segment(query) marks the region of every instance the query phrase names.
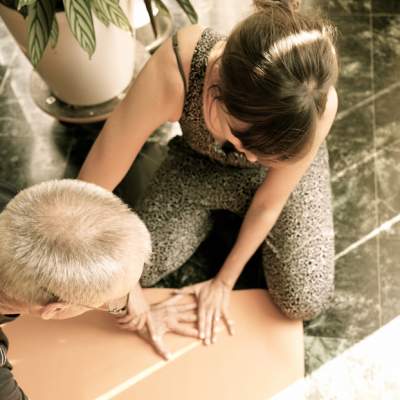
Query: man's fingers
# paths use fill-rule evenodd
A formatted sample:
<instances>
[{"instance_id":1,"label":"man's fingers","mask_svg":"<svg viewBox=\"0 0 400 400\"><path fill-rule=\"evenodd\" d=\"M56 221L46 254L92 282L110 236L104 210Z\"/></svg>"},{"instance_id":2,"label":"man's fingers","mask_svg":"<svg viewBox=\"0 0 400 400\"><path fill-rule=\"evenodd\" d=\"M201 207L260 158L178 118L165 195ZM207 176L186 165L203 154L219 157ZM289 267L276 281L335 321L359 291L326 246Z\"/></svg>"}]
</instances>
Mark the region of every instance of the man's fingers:
<instances>
[{"instance_id":1,"label":"man's fingers","mask_svg":"<svg viewBox=\"0 0 400 400\"><path fill-rule=\"evenodd\" d=\"M198 316L198 325L199 335L200 339L205 339L205 322L206 315L205 310L203 306L202 305L199 309Z\"/></svg>"},{"instance_id":2,"label":"man's fingers","mask_svg":"<svg viewBox=\"0 0 400 400\"><path fill-rule=\"evenodd\" d=\"M220 317L220 312L221 311L217 310L214 315L214 317L212 323L213 324L212 329L212 335L211 342L214 343L216 342L217 334L219 325Z\"/></svg>"},{"instance_id":3,"label":"man's fingers","mask_svg":"<svg viewBox=\"0 0 400 400\"><path fill-rule=\"evenodd\" d=\"M146 318L141 316L134 318L131 315L130 318L125 318L125 317L117 319L117 323L118 325L121 329L140 330L144 327L146 320Z\"/></svg>"},{"instance_id":4,"label":"man's fingers","mask_svg":"<svg viewBox=\"0 0 400 400\"><path fill-rule=\"evenodd\" d=\"M212 329L213 320L214 312L210 310L206 313L205 322L205 344L208 345L211 343L211 339Z\"/></svg>"},{"instance_id":5,"label":"man's fingers","mask_svg":"<svg viewBox=\"0 0 400 400\"><path fill-rule=\"evenodd\" d=\"M165 345L164 341L162 340L161 336L153 335L155 336L151 336L151 340L152 344L155 349L165 360L169 360L171 358L171 354Z\"/></svg>"},{"instance_id":6,"label":"man's fingers","mask_svg":"<svg viewBox=\"0 0 400 400\"><path fill-rule=\"evenodd\" d=\"M226 313L224 313L223 318L224 321L230 335L234 335L235 334L235 330L234 325L235 325L234 321L230 318L229 317Z\"/></svg>"},{"instance_id":7,"label":"man's fingers","mask_svg":"<svg viewBox=\"0 0 400 400\"><path fill-rule=\"evenodd\" d=\"M177 321L180 322L196 322L198 319L198 315L195 313L184 313L182 314L178 314L177 317Z\"/></svg>"},{"instance_id":8,"label":"man's fingers","mask_svg":"<svg viewBox=\"0 0 400 400\"><path fill-rule=\"evenodd\" d=\"M197 303L193 302L194 303L189 303L179 304L174 307L174 308L177 312L181 312L195 310L197 307Z\"/></svg>"},{"instance_id":9,"label":"man's fingers","mask_svg":"<svg viewBox=\"0 0 400 400\"><path fill-rule=\"evenodd\" d=\"M161 335L157 333L152 319L151 316L148 316L146 325L149 333L150 339L152 344L156 350L163 358L167 360L170 359L170 354L165 345Z\"/></svg>"},{"instance_id":10,"label":"man's fingers","mask_svg":"<svg viewBox=\"0 0 400 400\"><path fill-rule=\"evenodd\" d=\"M171 327L172 332L176 333L180 335L198 338L199 334L198 329L182 324L179 324L179 323Z\"/></svg>"},{"instance_id":11,"label":"man's fingers","mask_svg":"<svg viewBox=\"0 0 400 400\"><path fill-rule=\"evenodd\" d=\"M125 323L129 322L138 318L131 314L124 315L126 316L116 318L117 323Z\"/></svg>"},{"instance_id":12,"label":"man's fingers","mask_svg":"<svg viewBox=\"0 0 400 400\"><path fill-rule=\"evenodd\" d=\"M150 337L152 340L156 340L155 339L153 339L158 337L157 334L152 318L149 314L146 319L146 325L148 329Z\"/></svg>"}]
</instances>

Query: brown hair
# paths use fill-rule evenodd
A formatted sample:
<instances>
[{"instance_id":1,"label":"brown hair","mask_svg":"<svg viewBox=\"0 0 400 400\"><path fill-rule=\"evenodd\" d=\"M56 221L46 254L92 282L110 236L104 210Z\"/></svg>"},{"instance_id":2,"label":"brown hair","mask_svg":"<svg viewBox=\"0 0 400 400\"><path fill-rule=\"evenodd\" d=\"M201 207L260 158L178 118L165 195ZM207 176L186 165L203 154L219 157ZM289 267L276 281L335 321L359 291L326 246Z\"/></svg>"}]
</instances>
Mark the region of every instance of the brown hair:
<instances>
[{"instance_id":1,"label":"brown hair","mask_svg":"<svg viewBox=\"0 0 400 400\"><path fill-rule=\"evenodd\" d=\"M250 125L246 132L231 131L240 140L244 148L265 159L278 157L279 160L294 159L300 156L314 138L316 119L324 113L329 88L337 82L338 66L334 44L334 30L331 25L318 17L304 16L295 12L292 1L262 1L258 0L254 2L258 10L239 24L228 37L223 53L219 61L219 82L210 88L215 89L214 99L221 101L227 112L237 119Z\"/></svg>"}]
</instances>

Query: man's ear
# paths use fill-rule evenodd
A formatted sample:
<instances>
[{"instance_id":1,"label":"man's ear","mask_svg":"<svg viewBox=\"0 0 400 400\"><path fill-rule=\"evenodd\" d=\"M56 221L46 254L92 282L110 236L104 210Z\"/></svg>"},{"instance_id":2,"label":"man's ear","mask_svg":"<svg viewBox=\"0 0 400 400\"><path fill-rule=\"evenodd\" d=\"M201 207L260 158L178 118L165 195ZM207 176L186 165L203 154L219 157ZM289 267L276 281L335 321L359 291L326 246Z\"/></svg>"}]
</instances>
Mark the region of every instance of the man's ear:
<instances>
[{"instance_id":1,"label":"man's ear","mask_svg":"<svg viewBox=\"0 0 400 400\"><path fill-rule=\"evenodd\" d=\"M47 320L56 318L59 313L64 311L68 306L68 304L60 302L53 302L55 303L50 303L44 306L39 310L39 314L42 319Z\"/></svg>"}]
</instances>

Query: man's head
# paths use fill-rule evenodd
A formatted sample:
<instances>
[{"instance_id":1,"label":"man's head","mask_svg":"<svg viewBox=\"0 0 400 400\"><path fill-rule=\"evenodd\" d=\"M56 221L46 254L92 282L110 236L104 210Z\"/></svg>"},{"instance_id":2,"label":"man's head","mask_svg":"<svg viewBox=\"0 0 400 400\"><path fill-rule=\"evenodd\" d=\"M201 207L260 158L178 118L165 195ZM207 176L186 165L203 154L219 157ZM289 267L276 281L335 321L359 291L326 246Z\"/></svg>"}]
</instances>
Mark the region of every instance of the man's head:
<instances>
[{"instance_id":1,"label":"man's head","mask_svg":"<svg viewBox=\"0 0 400 400\"><path fill-rule=\"evenodd\" d=\"M27 312L38 314L45 318L63 319L78 315L88 310L88 307L96 307L126 295L138 282L145 262L149 261L151 250L150 235L142 221L117 197L110 192L95 185L76 180L58 180L45 182L23 190L11 200L0 215L0 313Z\"/></svg>"}]
</instances>

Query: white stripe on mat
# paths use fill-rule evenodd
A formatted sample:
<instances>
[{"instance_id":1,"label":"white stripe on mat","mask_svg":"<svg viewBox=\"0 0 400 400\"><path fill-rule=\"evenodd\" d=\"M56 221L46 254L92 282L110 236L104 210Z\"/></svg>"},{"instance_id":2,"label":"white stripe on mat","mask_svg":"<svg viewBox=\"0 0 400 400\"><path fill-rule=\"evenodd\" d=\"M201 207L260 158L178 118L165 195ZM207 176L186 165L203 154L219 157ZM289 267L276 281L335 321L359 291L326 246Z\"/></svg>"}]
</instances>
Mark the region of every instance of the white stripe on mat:
<instances>
[{"instance_id":1,"label":"white stripe on mat","mask_svg":"<svg viewBox=\"0 0 400 400\"><path fill-rule=\"evenodd\" d=\"M130 378L124 382L118 385L104 394L99 396L94 400L109 400L114 398L118 395L125 391L142 380L148 377L158 370L162 368L172 361L180 357L191 350L203 344L201 341L196 341L172 354L170 361L160 361L154 365L142 371L136 375Z\"/></svg>"}]
</instances>

